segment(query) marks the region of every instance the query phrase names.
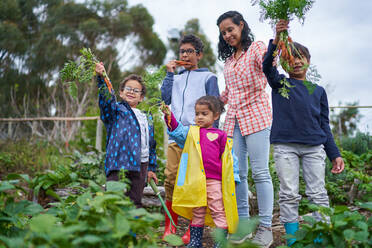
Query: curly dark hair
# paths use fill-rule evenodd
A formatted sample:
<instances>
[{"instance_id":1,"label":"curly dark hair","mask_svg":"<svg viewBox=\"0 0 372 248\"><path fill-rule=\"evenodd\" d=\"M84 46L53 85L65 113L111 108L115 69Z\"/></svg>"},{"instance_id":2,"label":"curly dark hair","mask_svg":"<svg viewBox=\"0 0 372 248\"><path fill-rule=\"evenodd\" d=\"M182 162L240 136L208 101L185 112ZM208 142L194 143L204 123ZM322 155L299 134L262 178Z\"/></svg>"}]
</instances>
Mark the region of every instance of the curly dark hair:
<instances>
[{"instance_id":1,"label":"curly dark hair","mask_svg":"<svg viewBox=\"0 0 372 248\"><path fill-rule=\"evenodd\" d=\"M195 105L207 105L209 109L210 110L212 111L214 115L219 114L219 115L223 113L225 111L224 104L220 99L219 97L207 95L207 96L200 97L196 102Z\"/></svg>"},{"instance_id":2,"label":"curly dark hair","mask_svg":"<svg viewBox=\"0 0 372 248\"><path fill-rule=\"evenodd\" d=\"M219 26L222 21L228 18L231 18L232 22L237 25L240 25L240 22L243 22L244 26L241 33L241 45L243 50L246 51L254 40L254 37L247 23L239 12L235 11L228 11L220 16L217 20L217 26ZM219 37L218 50L218 57L219 59L224 61L232 55L236 50L236 48L229 45L223 38L222 34L220 33Z\"/></svg>"},{"instance_id":3,"label":"curly dark hair","mask_svg":"<svg viewBox=\"0 0 372 248\"><path fill-rule=\"evenodd\" d=\"M141 96L145 96L146 92L146 87L144 82L141 76L140 76L136 74L130 74L129 76L125 77L121 83L120 82L119 90L122 91L123 91L126 84L128 80L134 80L141 84L142 87Z\"/></svg>"},{"instance_id":4,"label":"curly dark hair","mask_svg":"<svg viewBox=\"0 0 372 248\"><path fill-rule=\"evenodd\" d=\"M179 47L184 44L189 43L195 48L197 54L202 53L204 48L204 45L202 41L198 36L191 34L187 34L182 37L179 42Z\"/></svg>"}]
</instances>

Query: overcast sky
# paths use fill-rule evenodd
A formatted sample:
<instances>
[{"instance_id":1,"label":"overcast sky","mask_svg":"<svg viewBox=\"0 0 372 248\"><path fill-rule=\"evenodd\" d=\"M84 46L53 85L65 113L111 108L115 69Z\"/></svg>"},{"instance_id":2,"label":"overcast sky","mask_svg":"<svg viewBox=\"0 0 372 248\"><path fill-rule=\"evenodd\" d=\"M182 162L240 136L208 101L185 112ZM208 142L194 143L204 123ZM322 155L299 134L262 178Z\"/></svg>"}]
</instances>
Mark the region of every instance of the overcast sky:
<instances>
[{"instance_id":1,"label":"overcast sky","mask_svg":"<svg viewBox=\"0 0 372 248\"><path fill-rule=\"evenodd\" d=\"M320 85L326 86L330 106L335 106L339 103L359 101L359 105L372 106L372 80L369 75L372 71L371 61L372 57L371 43L372 37L372 0L317 0L307 15L303 26L295 19L290 25L290 37L308 47L311 54L311 63L315 65L322 78ZM139 0L129 0L129 5L143 4L154 18L155 22L154 28L162 40L167 43L168 31L173 28L182 29L187 21L193 18L198 18L202 29L212 43L216 56L219 31L215 21L223 13L230 10L237 10L243 15L255 36L255 40L260 40L268 44L269 39L273 37L273 31L268 22L259 22L260 11L258 6L251 6L251 0ZM372 109L359 109L364 116L360 127L361 131L372 131ZM222 73L217 73L221 92L224 87L224 79ZM224 63L219 62L222 68Z\"/></svg>"}]
</instances>

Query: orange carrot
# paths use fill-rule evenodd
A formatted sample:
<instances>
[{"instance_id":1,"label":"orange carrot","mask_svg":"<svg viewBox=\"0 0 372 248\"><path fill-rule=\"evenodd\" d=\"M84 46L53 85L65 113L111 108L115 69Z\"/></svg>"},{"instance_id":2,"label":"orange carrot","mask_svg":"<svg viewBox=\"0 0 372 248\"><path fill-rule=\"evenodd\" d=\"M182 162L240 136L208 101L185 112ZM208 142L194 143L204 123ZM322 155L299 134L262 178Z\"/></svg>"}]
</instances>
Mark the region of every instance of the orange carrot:
<instances>
[{"instance_id":1,"label":"orange carrot","mask_svg":"<svg viewBox=\"0 0 372 248\"><path fill-rule=\"evenodd\" d=\"M192 63L184 61L179 60L175 60L176 65L179 66L192 65Z\"/></svg>"},{"instance_id":2,"label":"orange carrot","mask_svg":"<svg viewBox=\"0 0 372 248\"><path fill-rule=\"evenodd\" d=\"M109 91L111 94L113 92L113 88L111 83L107 77L104 77L104 80Z\"/></svg>"}]
</instances>

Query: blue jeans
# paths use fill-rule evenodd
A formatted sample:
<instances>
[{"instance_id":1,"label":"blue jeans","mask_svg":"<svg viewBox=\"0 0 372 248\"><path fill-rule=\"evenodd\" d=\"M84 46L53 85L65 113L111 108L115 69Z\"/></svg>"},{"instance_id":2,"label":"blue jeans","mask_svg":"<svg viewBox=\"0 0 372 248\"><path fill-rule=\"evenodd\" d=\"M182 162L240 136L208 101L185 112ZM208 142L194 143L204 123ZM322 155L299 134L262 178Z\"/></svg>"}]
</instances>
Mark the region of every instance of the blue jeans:
<instances>
[{"instance_id":1,"label":"blue jeans","mask_svg":"<svg viewBox=\"0 0 372 248\"><path fill-rule=\"evenodd\" d=\"M273 199L274 201L272 180L270 175L268 163L269 159L270 143L269 139L270 133L270 129L268 128L246 136L242 136L237 120L235 123L233 138L233 149L239 160L239 174L241 182L236 185L236 193L239 218L249 218L248 181L247 183L248 169L248 156L249 156L252 169L252 175L256 188L260 220L260 224L267 227L270 227L272 223Z\"/></svg>"}]
</instances>

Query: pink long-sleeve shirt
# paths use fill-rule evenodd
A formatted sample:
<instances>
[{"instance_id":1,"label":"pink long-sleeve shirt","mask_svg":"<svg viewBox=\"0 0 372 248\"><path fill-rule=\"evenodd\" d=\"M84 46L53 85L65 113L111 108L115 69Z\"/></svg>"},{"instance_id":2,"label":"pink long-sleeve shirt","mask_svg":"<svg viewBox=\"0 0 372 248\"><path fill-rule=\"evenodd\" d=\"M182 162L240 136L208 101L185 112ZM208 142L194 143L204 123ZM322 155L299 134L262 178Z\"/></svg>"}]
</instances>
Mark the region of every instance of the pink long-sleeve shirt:
<instances>
[{"instance_id":1,"label":"pink long-sleeve shirt","mask_svg":"<svg viewBox=\"0 0 372 248\"><path fill-rule=\"evenodd\" d=\"M205 171L206 177L210 179L222 180L222 162L221 158L224 151L227 139L227 134L222 130L215 128L200 128L200 143L203 163ZM171 120L170 127L167 128L171 131L176 129L178 125L177 121L172 112L171 116ZM165 119L166 123L168 121Z\"/></svg>"}]
</instances>

